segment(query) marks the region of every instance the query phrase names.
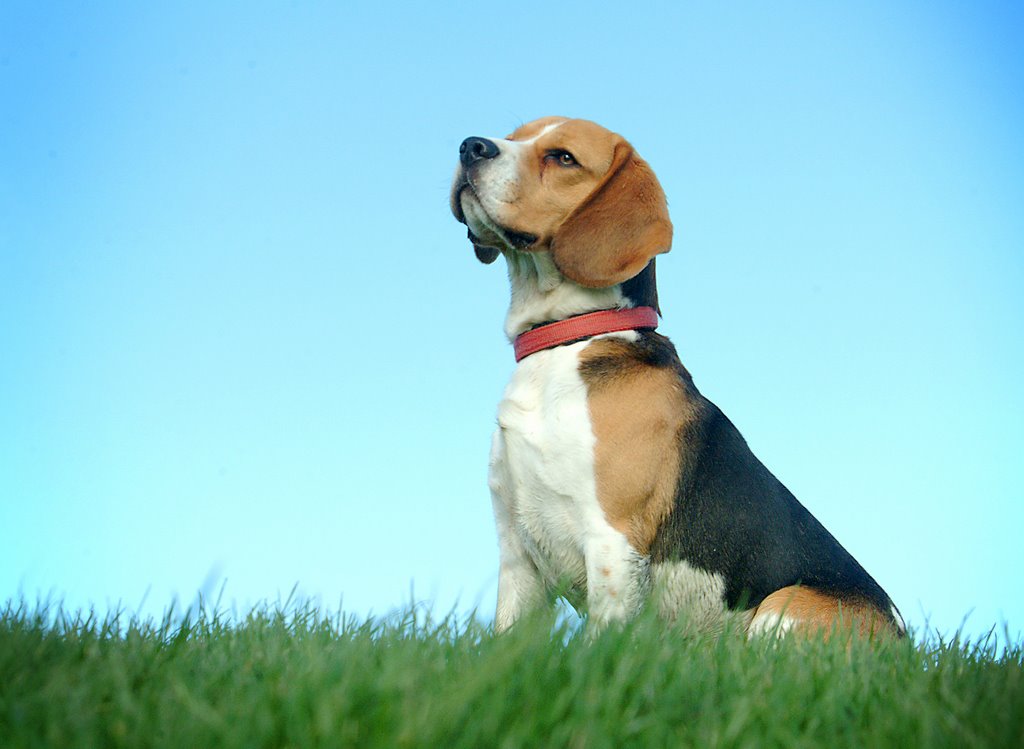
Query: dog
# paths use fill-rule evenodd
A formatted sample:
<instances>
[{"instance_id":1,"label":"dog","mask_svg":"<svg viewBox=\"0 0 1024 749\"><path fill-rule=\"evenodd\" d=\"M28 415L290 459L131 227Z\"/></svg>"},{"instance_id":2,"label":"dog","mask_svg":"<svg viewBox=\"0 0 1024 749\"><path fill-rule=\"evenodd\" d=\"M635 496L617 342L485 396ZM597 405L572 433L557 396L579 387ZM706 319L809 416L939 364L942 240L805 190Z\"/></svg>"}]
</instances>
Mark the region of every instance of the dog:
<instances>
[{"instance_id":1,"label":"dog","mask_svg":"<svg viewBox=\"0 0 1024 749\"><path fill-rule=\"evenodd\" d=\"M495 629L503 632L528 611L563 596L598 629L633 616L651 599L664 617L704 629L721 629L730 617L738 617L748 635L764 632L850 632L905 635L905 622L885 591L753 454L738 430L716 406L700 394L669 340L655 331L660 314L655 277L655 257L670 250L673 230L663 190L649 166L623 137L587 120L547 117L525 124L505 138L469 137L462 142L449 205L456 219L465 224L477 258L485 264L506 257L512 296L504 328L519 362L501 399L490 457L489 481L499 544L500 561Z\"/></svg>"}]
</instances>

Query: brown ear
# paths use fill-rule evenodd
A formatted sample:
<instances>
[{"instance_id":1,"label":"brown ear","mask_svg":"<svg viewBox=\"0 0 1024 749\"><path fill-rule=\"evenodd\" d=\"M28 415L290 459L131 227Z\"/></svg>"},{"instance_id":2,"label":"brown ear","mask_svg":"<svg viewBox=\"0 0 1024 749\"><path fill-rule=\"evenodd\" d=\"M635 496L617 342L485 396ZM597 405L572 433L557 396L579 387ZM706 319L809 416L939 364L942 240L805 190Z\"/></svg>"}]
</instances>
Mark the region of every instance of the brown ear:
<instances>
[{"instance_id":1,"label":"brown ear","mask_svg":"<svg viewBox=\"0 0 1024 749\"><path fill-rule=\"evenodd\" d=\"M622 141L615 148L612 164L604 179L556 231L551 243L551 250L556 265L563 275L581 285L589 287L606 287L621 283L638 274L655 255L670 251L672 236L672 228L663 191L649 166L636 154L628 143Z\"/></svg>"}]
</instances>

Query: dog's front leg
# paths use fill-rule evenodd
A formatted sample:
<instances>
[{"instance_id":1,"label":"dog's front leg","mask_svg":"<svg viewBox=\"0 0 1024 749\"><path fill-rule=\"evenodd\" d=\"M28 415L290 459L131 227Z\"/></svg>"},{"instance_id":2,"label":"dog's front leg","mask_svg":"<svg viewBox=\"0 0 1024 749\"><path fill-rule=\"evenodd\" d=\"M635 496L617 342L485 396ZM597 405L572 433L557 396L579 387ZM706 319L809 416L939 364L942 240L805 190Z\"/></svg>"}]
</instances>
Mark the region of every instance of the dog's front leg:
<instances>
[{"instance_id":1,"label":"dog's front leg","mask_svg":"<svg viewBox=\"0 0 1024 749\"><path fill-rule=\"evenodd\" d=\"M542 605L545 599L545 589L540 573L527 553L522 541L512 526L512 521L508 506L500 496L494 494L493 499L499 544L500 561L497 604L495 620L495 631L503 632L525 613Z\"/></svg>"},{"instance_id":2,"label":"dog's front leg","mask_svg":"<svg viewBox=\"0 0 1024 749\"><path fill-rule=\"evenodd\" d=\"M638 612L650 588L649 575L649 560L634 550L623 535L610 527L606 527L589 537L585 549L587 580L587 607L590 624L595 634L611 622L624 621Z\"/></svg>"},{"instance_id":3,"label":"dog's front leg","mask_svg":"<svg viewBox=\"0 0 1024 749\"><path fill-rule=\"evenodd\" d=\"M499 576L495 628L497 632L505 631L525 613L542 605L546 599L546 590L542 577L527 551L515 525L513 514L515 500L505 461L505 448L503 436L500 429L494 434L490 466L489 481L499 546Z\"/></svg>"}]
</instances>

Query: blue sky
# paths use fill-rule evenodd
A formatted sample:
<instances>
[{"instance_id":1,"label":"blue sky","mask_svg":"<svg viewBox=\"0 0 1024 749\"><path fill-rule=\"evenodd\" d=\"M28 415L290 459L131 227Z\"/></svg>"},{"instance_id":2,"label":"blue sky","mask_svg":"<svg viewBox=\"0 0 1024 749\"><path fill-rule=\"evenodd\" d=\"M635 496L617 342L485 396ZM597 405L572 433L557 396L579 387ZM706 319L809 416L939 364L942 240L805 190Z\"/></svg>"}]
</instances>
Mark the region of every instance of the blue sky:
<instances>
[{"instance_id":1,"label":"blue sky","mask_svg":"<svg viewBox=\"0 0 1024 749\"><path fill-rule=\"evenodd\" d=\"M658 262L664 324L701 390L731 416L758 455L883 584L912 625L980 632L1006 621L1015 632L1024 625L1020 530L1024 525L1024 209L1024 13L1015 3L914 3L630 4L628 11L586 3L452 4L63 4L7 1L0 16L0 598L54 596L73 606L118 606L151 614L225 584L225 601L241 608L291 591L357 614L383 614L416 598L436 608L493 612L497 559L485 468L495 407L514 362L501 333L508 285L502 266L480 266L445 203L460 141L468 135L504 135L522 122L551 113L594 119L629 138L662 179L676 228L674 251Z\"/></svg>"}]
</instances>

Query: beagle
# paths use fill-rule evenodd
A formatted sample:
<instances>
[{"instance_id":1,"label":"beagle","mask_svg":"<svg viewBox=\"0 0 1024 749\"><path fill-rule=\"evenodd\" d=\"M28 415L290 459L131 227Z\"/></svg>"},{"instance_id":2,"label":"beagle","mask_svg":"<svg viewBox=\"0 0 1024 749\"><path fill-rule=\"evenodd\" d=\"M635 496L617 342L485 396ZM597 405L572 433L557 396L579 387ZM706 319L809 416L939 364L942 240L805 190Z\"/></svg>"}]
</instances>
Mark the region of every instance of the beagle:
<instances>
[{"instance_id":1,"label":"beagle","mask_svg":"<svg viewBox=\"0 0 1024 749\"><path fill-rule=\"evenodd\" d=\"M864 634L907 631L901 616L883 589L752 453L737 429L696 387L669 340L654 331L660 314L655 281L655 256L669 251L673 233L664 193L651 169L622 137L586 120L548 117L521 126L505 139L473 137L463 140L449 203L455 218L466 225L478 260L489 264L504 254L511 283L511 303L504 327L519 361L500 403L490 459L489 481L501 555L495 628L502 632L525 612L561 594L598 627L633 616L650 598L664 617L714 631L735 615L748 632L820 631L826 637L837 625Z\"/></svg>"}]
</instances>

